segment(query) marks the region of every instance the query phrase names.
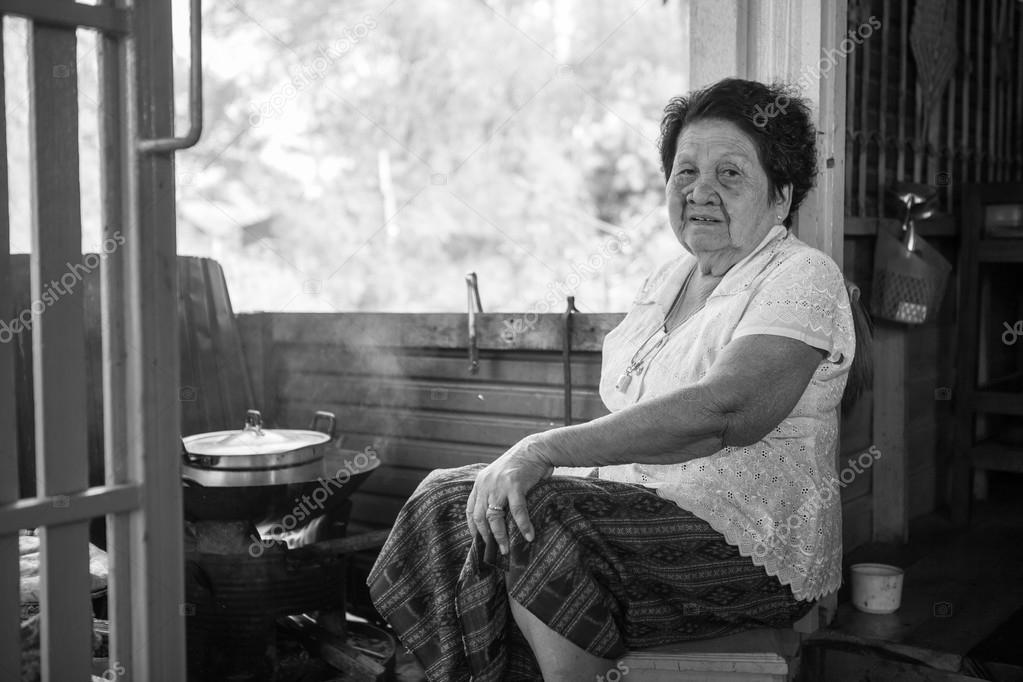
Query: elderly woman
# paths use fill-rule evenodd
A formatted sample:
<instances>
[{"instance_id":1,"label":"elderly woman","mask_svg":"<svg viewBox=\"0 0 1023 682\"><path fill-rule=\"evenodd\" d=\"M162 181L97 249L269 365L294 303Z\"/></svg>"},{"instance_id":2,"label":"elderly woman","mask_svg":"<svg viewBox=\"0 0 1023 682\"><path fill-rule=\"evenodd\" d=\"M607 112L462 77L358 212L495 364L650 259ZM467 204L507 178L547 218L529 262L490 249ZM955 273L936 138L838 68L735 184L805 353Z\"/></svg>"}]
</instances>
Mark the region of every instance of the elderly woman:
<instances>
[{"instance_id":1,"label":"elderly woman","mask_svg":"<svg viewBox=\"0 0 1023 682\"><path fill-rule=\"evenodd\" d=\"M839 406L854 353L853 321L842 274L832 259L797 239L786 227L816 180L815 132L806 103L783 88L731 78L670 102L665 110L660 147L670 225L685 252L656 270L640 289L626 318L605 338L600 393L611 414L592 421L528 436L490 464L432 472L408 501L368 580L374 603L434 680L550 679L592 680L609 675L626 651L766 626L785 627L805 614L817 598L838 588L841 578L841 528L834 460Z\"/></svg>"}]
</instances>

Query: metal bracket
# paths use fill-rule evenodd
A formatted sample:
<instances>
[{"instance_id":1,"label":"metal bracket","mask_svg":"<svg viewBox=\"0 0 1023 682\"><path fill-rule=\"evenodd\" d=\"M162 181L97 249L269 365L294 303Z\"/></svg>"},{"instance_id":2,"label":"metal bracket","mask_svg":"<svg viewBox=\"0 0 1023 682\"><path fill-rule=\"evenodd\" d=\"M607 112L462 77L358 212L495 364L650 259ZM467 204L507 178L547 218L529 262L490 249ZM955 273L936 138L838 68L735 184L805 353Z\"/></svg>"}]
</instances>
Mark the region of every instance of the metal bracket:
<instances>
[{"instance_id":1,"label":"metal bracket","mask_svg":"<svg viewBox=\"0 0 1023 682\"><path fill-rule=\"evenodd\" d=\"M469 373L473 375L477 374L479 370L479 357L477 335L477 320L476 315L483 312L478 286L477 276L475 272L466 273L468 319Z\"/></svg>"},{"instance_id":2,"label":"metal bracket","mask_svg":"<svg viewBox=\"0 0 1023 682\"><path fill-rule=\"evenodd\" d=\"M203 104L201 26L201 0L190 0L190 28L189 32L190 44L189 112L190 124L187 134L182 137L159 138L138 141L138 150L142 153L158 153L171 152L186 149L195 145L201 136L203 125Z\"/></svg>"}]
</instances>

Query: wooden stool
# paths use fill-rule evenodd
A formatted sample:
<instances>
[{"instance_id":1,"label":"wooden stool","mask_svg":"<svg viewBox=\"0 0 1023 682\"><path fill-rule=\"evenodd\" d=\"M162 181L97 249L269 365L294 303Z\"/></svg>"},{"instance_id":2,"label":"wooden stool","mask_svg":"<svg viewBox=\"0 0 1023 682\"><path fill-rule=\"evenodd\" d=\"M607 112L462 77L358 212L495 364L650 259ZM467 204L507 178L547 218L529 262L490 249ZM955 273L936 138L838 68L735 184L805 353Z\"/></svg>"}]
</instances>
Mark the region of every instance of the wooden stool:
<instances>
[{"instance_id":1,"label":"wooden stool","mask_svg":"<svg viewBox=\"0 0 1023 682\"><path fill-rule=\"evenodd\" d=\"M761 628L723 637L677 644L629 653L621 662L619 669L623 674L628 669L627 682L791 682L798 673L800 648L804 638L830 623L837 610L837 592L818 599L814 608L790 628Z\"/></svg>"}]
</instances>

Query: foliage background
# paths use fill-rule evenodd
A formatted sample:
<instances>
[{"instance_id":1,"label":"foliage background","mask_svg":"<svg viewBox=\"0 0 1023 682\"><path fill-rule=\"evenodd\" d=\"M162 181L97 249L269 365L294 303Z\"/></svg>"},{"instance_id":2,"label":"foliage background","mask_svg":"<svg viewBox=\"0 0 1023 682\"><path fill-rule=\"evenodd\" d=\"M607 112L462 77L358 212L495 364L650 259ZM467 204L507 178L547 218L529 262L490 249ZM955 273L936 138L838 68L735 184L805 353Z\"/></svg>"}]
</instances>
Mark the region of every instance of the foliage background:
<instances>
[{"instance_id":1,"label":"foliage background","mask_svg":"<svg viewBox=\"0 0 1023 682\"><path fill-rule=\"evenodd\" d=\"M581 311L624 310L646 273L680 249L667 228L656 145L661 111L668 98L687 90L687 2L596 0L318 0L206 0L204 7L205 130L199 146L177 155L179 253L215 257L224 267L235 310L307 310L458 311L465 309L464 273L477 271L485 310L535 310L551 293L575 295ZM79 42L84 250L95 250L99 242L98 143L96 132L95 40L83 30ZM7 99L11 176L12 251L28 251L27 102ZM177 1L175 28L178 131L187 127L187 3ZM7 91L24 93L25 24L7 19L5 46Z\"/></svg>"}]
</instances>

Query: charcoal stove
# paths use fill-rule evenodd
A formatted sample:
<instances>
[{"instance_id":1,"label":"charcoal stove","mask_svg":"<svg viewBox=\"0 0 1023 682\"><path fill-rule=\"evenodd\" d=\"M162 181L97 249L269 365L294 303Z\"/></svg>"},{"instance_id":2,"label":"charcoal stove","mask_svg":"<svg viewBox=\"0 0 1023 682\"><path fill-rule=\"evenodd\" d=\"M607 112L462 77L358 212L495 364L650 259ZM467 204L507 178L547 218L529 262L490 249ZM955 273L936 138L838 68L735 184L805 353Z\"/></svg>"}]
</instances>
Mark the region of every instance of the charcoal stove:
<instances>
[{"instance_id":1,"label":"charcoal stove","mask_svg":"<svg viewBox=\"0 0 1023 682\"><path fill-rule=\"evenodd\" d=\"M348 543L345 539L351 506L350 495L379 463L372 449L361 452L343 449L333 438L334 416L319 412L312 426L324 415L329 416L325 433L263 429L258 412L249 411L243 431L196 435L183 440L186 580L185 605L189 681L286 682L290 679L334 679L343 663L364 674L358 679L376 679L368 672L387 665L387 660L366 663L365 647L353 648L345 643L350 634L344 615ZM329 678L306 674L289 678L287 656L295 641L302 641L312 661L307 669L330 671ZM315 661L326 650L331 667ZM357 636L366 639L364 627Z\"/></svg>"}]
</instances>

